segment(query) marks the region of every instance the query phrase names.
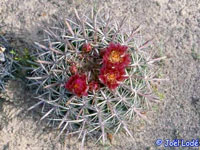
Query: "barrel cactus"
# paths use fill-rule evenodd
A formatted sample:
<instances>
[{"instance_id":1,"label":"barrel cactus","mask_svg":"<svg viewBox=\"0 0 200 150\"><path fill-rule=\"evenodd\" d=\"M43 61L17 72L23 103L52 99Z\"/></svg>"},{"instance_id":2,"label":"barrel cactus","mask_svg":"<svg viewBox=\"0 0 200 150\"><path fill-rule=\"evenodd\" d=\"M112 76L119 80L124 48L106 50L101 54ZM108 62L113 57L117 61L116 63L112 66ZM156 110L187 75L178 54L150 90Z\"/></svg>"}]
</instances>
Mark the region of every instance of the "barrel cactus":
<instances>
[{"instance_id":1,"label":"barrel cactus","mask_svg":"<svg viewBox=\"0 0 200 150\"><path fill-rule=\"evenodd\" d=\"M125 26L126 18L119 22L111 17L111 15L104 10L92 10L81 15L75 9L74 18L70 19L66 19L63 23L55 24L55 26L44 29L45 40L38 43L36 41L36 50L33 56L38 59L34 63L38 65L32 70L30 78L28 77L30 86L35 92L36 96L39 101L29 109L32 109L38 106L42 106L42 112L44 115L41 119L46 118L51 124L56 125L60 128L60 132L59 136L64 133L68 135L77 134L84 144L86 136L96 137L104 143L109 138L108 135L113 135L124 129L132 138L131 132L129 129L129 123L138 115L145 119L142 111L149 109L149 103L153 101L156 102L160 100L153 94L153 90L151 84L157 80L156 73L152 71L153 63L163 58L156 58L148 52L150 41L145 42L141 39L140 32L140 26L130 30Z\"/></svg>"},{"instance_id":2,"label":"barrel cactus","mask_svg":"<svg viewBox=\"0 0 200 150\"><path fill-rule=\"evenodd\" d=\"M15 69L13 67L14 59L13 61L12 54L8 51L11 50L9 46L8 41L5 39L6 38L0 35L0 91L4 91L5 89L5 85L6 81L7 81L12 78L13 78L15 77L11 74L13 73Z\"/></svg>"}]
</instances>

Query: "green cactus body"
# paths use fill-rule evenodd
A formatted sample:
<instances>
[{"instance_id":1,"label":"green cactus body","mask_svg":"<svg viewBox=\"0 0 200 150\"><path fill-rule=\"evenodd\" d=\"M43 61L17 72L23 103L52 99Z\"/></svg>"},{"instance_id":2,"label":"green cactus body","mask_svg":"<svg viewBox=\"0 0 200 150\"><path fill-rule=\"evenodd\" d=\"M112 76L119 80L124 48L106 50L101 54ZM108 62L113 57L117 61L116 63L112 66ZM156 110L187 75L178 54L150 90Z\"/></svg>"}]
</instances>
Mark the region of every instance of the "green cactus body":
<instances>
[{"instance_id":1,"label":"green cactus body","mask_svg":"<svg viewBox=\"0 0 200 150\"><path fill-rule=\"evenodd\" d=\"M51 123L58 125L61 129L60 136L63 132L70 134L78 134L80 139L85 140L85 135L89 136L96 135L98 139L102 139L104 144L108 134L116 134L122 128L132 137L131 131L129 129L129 123L138 115L143 118L145 118L143 111L148 111L149 103L160 101L152 93L153 90L151 84L155 76L151 69L153 62L159 60L153 58L148 52L150 41L147 42L141 41L140 36L136 36L139 31L139 27L133 30L124 31L123 24L125 24L125 19L118 23L110 18L104 10L96 12L93 10L85 15L80 16L75 9L75 19L66 19L63 24L55 25L55 27L44 29L46 37L43 43L36 43L37 49L34 55L37 59L38 67L33 69L32 74L29 78L29 85L34 88L39 102L29 109L31 109L41 104L44 115L42 119L47 118Z\"/></svg>"}]
</instances>

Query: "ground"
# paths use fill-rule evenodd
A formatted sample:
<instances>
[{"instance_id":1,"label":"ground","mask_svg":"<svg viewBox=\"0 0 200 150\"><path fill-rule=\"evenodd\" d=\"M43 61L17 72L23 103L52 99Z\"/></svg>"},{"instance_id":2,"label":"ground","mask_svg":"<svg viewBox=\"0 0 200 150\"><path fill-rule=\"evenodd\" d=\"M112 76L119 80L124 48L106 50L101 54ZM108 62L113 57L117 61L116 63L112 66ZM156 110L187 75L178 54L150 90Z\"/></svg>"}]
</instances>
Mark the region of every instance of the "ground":
<instances>
[{"instance_id":1,"label":"ground","mask_svg":"<svg viewBox=\"0 0 200 150\"><path fill-rule=\"evenodd\" d=\"M154 47L155 51L160 51L168 57L162 69L164 76L168 81L161 84L161 88L165 93L165 98L157 111L153 111L146 115L151 119L151 124L133 123L133 131L135 140L133 141L127 136L123 134L117 136L113 145L109 145L103 146L99 144L94 146L89 140L86 144L86 149L98 149L149 150L160 149L154 145L156 139L176 139L176 138L188 140L200 138L200 51L200 0L136 0L132 1L128 0L109 0L105 1L101 0L97 1L87 0L40 0L36 1L32 0L27 1L21 0L0 0L0 22L1 32L8 37L13 47L19 51L32 46L34 41L38 41L42 38L40 34L43 26L52 24L52 18L56 18L70 16L74 7L80 11L92 5L106 7L114 12L119 19L125 15L130 16L132 21L132 26L142 25L142 33L145 39L154 37ZM10 98L0 102L0 149L7 150L53 150L78 149L80 146L80 142L75 144L73 138L55 141L56 131L47 128L44 122L39 122L40 114L37 110L29 112L25 111L33 102L26 90L21 80L10 82L7 89ZM185 148L176 148L180 150Z\"/></svg>"}]
</instances>

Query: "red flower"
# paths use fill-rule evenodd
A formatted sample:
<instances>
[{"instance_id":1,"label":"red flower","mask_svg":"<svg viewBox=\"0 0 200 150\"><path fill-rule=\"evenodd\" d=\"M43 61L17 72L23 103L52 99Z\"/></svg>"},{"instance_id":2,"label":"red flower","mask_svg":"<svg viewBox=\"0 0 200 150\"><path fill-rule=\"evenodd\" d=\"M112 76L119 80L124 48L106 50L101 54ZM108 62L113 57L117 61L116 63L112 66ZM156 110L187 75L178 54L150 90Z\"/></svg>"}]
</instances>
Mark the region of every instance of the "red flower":
<instances>
[{"instance_id":1,"label":"red flower","mask_svg":"<svg viewBox=\"0 0 200 150\"><path fill-rule=\"evenodd\" d=\"M99 85L98 82L94 81L91 81L89 84L89 90L92 91L94 90L95 91L99 89Z\"/></svg>"},{"instance_id":2,"label":"red flower","mask_svg":"<svg viewBox=\"0 0 200 150\"><path fill-rule=\"evenodd\" d=\"M86 75L80 75L76 74L76 75L71 76L67 82L66 81L65 87L66 89L80 97L84 95L85 96L87 96L87 92L89 88L87 85L86 80Z\"/></svg>"},{"instance_id":3,"label":"red flower","mask_svg":"<svg viewBox=\"0 0 200 150\"><path fill-rule=\"evenodd\" d=\"M117 87L121 81L122 81L128 77L123 76L125 75L125 72L123 68L114 68L108 67L104 65L101 69L100 71L99 80L105 85L109 87L107 88L113 89L117 88Z\"/></svg>"},{"instance_id":4,"label":"red flower","mask_svg":"<svg viewBox=\"0 0 200 150\"><path fill-rule=\"evenodd\" d=\"M92 46L88 43L84 43L86 44L83 44L82 49L82 51L86 52L90 52L92 50Z\"/></svg>"},{"instance_id":5,"label":"red flower","mask_svg":"<svg viewBox=\"0 0 200 150\"><path fill-rule=\"evenodd\" d=\"M100 57L103 57L106 51L105 49L101 49L100 52Z\"/></svg>"},{"instance_id":6,"label":"red flower","mask_svg":"<svg viewBox=\"0 0 200 150\"><path fill-rule=\"evenodd\" d=\"M123 68L127 67L130 62L130 55L126 53L126 52L128 48L127 46L123 46L119 44L110 43L108 47L106 49L105 53L103 57L103 63L110 67L116 67Z\"/></svg>"}]
</instances>

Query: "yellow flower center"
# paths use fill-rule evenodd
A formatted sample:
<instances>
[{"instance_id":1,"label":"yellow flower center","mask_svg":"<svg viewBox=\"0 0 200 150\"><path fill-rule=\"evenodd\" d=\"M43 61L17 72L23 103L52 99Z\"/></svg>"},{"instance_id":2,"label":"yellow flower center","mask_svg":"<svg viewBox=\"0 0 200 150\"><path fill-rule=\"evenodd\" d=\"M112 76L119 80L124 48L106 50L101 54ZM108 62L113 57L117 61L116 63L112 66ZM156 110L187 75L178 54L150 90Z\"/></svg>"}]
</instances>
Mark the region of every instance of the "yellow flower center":
<instances>
[{"instance_id":1,"label":"yellow flower center","mask_svg":"<svg viewBox=\"0 0 200 150\"><path fill-rule=\"evenodd\" d=\"M107 75L106 73L107 80L110 82L115 82L116 80L116 75L113 73L108 73Z\"/></svg>"},{"instance_id":2,"label":"yellow flower center","mask_svg":"<svg viewBox=\"0 0 200 150\"><path fill-rule=\"evenodd\" d=\"M113 50L110 55L109 58L109 59L112 63L121 62L122 58L120 57L120 53L117 51Z\"/></svg>"},{"instance_id":3,"label":"yellow flower center","mask_svg":"<svg viewBox=\"0 0 200 150\"><path fill-rule=\"evenodd\" d=\"M80 85L76 84L74 86L75 89L79 88L79 86Z\"/></svg>"}]
</instances>

